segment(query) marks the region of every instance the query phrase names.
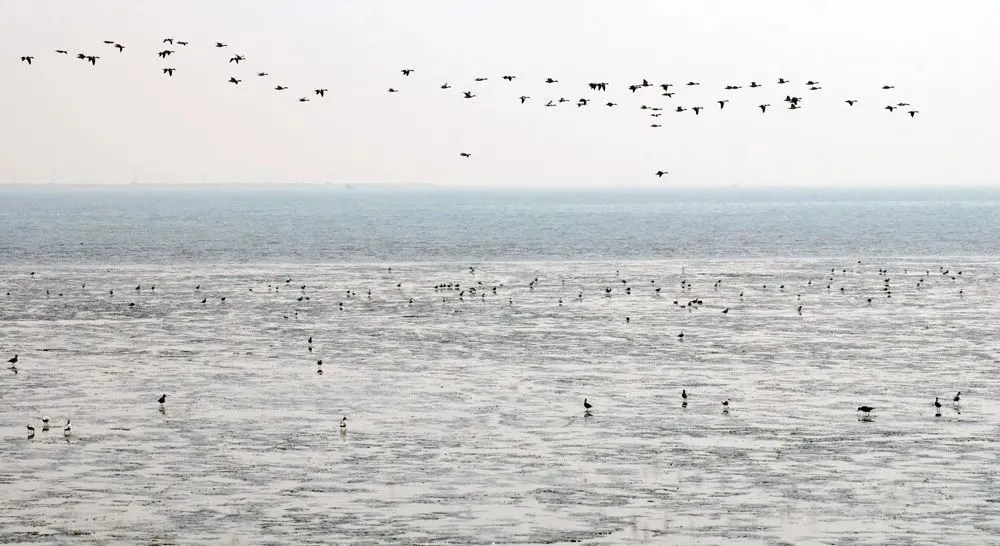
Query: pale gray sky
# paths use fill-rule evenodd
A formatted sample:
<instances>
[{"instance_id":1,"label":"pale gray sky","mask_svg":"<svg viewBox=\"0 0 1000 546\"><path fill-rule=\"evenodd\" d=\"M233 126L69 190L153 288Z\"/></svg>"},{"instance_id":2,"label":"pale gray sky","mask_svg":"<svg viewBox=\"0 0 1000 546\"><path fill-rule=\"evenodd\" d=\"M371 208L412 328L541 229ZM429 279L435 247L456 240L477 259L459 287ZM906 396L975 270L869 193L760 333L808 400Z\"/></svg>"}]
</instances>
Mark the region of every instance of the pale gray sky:
<instances>
[{"instance_id":1,"label":"pale gray sky","mask_svg":"<svg viewBox=\"0 0 1000 546\"><path fill-rule=\"evenodd\" d=\"M1000 80L1000 2L989 0L945 2L921 0L806 0L454 1L43 0L1 0L0 13L0 182L127 183L273 182L422 183L461 186L722 186L997 185L1000 115L992 102ZM678 84L671 99L653 87L631 93L626 86L643 80ZM164 61L155 56L167 35L192 42ZM921 112L914 118L882 107L905 101ZM802 109L789 112L782 100L787 93L804 97ZM77 51L102 56L95 68L72 57ZM670 111L677 106L705 106L701 116ZM592 81L610 82L607 93L592 93L585 84ZM661 117L651 118L641 104L665 108ZM101 43L107 38L126 45L122 54ZM559 96L572 100L553 109L542 105ZM325 100L311 95L317 86L331 89ZM806 90L807 79L820 80L822 91ZM226 61L235 52L248 59L238 66ZM178 68L173 79L160 73L167 66ZM230 75L246 79L238 87L226 82ZM21 55L35 55L33 66L18 61ZM595 99L585 108L573 104L582 97ZM651 174L660 168L671 172L660 180ZM408 78L399 73L404 66L417 70ZM512 84L499 79L506 73L518 76ZM724 91L726 84L744 85L740 91ZM842 102L849 97L860 101L853 109ZM778 76L793 81L787 86L776 85ZM721 113L715 100L730 99ZM766 115L755 106L770 102ZM478 97L462 100L465 89Z\"/></svg>"}]
</instances>

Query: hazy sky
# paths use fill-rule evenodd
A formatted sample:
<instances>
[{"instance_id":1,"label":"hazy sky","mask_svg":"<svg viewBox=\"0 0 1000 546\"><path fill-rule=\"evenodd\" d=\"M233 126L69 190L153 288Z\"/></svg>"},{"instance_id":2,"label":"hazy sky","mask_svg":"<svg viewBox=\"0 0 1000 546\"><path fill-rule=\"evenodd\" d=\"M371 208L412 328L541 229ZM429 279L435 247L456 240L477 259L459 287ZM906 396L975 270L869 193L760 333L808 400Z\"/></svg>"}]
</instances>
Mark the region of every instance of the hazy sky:
<instances>
[{"instance_id":1,"label":"hazy sky","mask_svg":"<svg viewBox=\"0 0 1000 546\"><path fill-rule=\"evenodd\" d=\"M945 2L917 0L807 0L454 1L46 0L0 0L0 182L122 183L309 182L354 183L429 183L460 186L590 186L601 185L722 186L997 185L1000 114L993 103L1000 80L1000 2L989 0ZM657 86L630 92L626 86L643 80L677 84L673 98L662 97ZM803 97L802 109L790 111L782 100L787 93ZM101 55L96 67L74 58L76 52ZM677 106L705 106L701 116L671 111ZM187 48L160 43L167 36L192 42ZM591 81L609 82L607 93L588 90ZM899 101L913 104L891 114L882 108ZM168 46L177 52L163 61L155 54ZM101 41L114 40L126 46L121 54ZM823 90L809 91L803 82L818 79ZM571 101L549 109L544 102L561 97ZM248 59L237 66L226 61L236 52ZM331 90L324 100L311 94L319 86ZM654 119L642 104L665 109ZM580 97L594 99L586 108L574 105ZM172 79L161 73L163 67L178 68ZM36 56L31 66L18 60L23 54ZM651 174L660 168L671 172L660 180ZM504 73L518 76L512 84L500 79ZM756 106L764 102L773 105L764 115ZM724 91L726 84L743 85L740 91ZM403 67L416 69L408 78L398 72ZM237 86L226 82L232 76L246 80ZM722 112L715 100L730 99ZM793 83L777 86L779 76Z\"/></svg>"}]
</instances>

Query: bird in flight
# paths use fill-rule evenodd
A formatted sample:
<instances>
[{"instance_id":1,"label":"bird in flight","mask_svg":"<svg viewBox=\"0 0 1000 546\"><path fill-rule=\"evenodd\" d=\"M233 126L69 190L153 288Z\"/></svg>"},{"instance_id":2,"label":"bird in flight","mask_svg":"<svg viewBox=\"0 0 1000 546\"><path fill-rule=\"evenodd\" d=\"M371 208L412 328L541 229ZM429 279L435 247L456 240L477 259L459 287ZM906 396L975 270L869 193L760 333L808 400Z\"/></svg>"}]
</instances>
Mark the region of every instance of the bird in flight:
<instances>
[{"instance_id":1,"label":"bird in flight","mask_svg":"<svg viewBox=\"0 0 1000 546\"><path fill-rule=\"evenodd\" d=\"M661 178L662 178L663 175L668 174L670 174L666 171L659 170L655 173L654 173L655 175Z\"/></svg>"},{"instance_id":2,"label":"bird in flight","mask_svg":"<svg viewBox=\"0 0 1000 546\"><path fill-rule=\"evenodd\" d=\"M114 46L114 47L118 49L120 53L123 52L124 47L123 45L119 43L115 43Z\"/></svg>"},{"instance_id":3,"label":"bird in flight","mask_svg":"<svg viewBox=\"0 0 1000 546\"><path fill-rule=\"evenodd\" d=\"M617 103L609 102L605 104L607 105L605 106L612 107L613 107L617 105Z\"/></svg>"},{"instance_id":4,"label":"bird in flight","mask_svg":"<svg viewBox=\"0 0 1000 546\"><path fill-rule=\"evenodd\" d=\"M163 73L168 75L168 76L172 77L174 72L177 69L173 68L163 68L162 71Z\"/></svg>"},{"instance_id":5,"label":"bird in flight","mask_svg":"<svg viewBox=\"0 0 1000 546\"><path fill-rule=\"evenodd\" d=\"M228 44L227 44L220 42L216 42L215 47L218 48L222 48L227 47Z\"/></svg>"},{"instance_id":6,"label":"bird in flight","mask_svg":"<svg viewBox=\"0 0 1000 546\"><path fill-rule=\"evenodd\" d=\"M169 50L164 50L157 53L157 55L161 58L165 58L174 52L175 51Z\"/></svg>"},{"instance_id":7,"label":"bird in flight","mask_svg":"<svg viewBox=\"0 0 1000 546\"><path fill-rule=\"evenodd\" d=\"M907 112L910 114L911 118L914 117L916 113L920 113L918 112L920 111L912 110Z\"/></svg>"},{"instance_id":8,"label":"bird in flight","mask_svg":"<svg viewBox=\"0 0 1000 546\"><path fill-rule=\"evenodd\" d=\"M888 105L884 108L887 110L891 112L895 110L897 107L890 105Z\"/></svg>"},{"instance_id":9,"label":"bird in flight","mask_svg":"<svg viewBox=\"0 0 1000 546\"><path fill-rule=\"evenodd\" d=\"M888 85L883 85L882 88L884 90L894 89L894 86Z\"/></svg>"},{"instance_id":10,"label":"bird in flight","mask_svg":"<svg viewBox=\"0 0 1000 546\"><path fill-rule=\"evenodd\" d=\"M690 81L685 84L688 86L695 86L700 85L700 82L696 82Z\"/></svg>"},{"instance_id":11,"label":"bird in flight","mask_svg":"<svg viewBox=\"0 0 1000 546\"><path fill-rule=\"evenodd\" d=\"M764 113L766 112L766 108L770 106L770 104L763 104L759 105L759 107L761 109L762 113Z\"/></svg>"},{"instance_id":12,"label":"bird in flight","mask_svg":"<svg viewBox=\"0 0 1000 546\"><path fill-rule=\"evenodd\" d=\"M473 80L477 82L485 81L489 78L483 77L478 77Z\"/></svg>"},{"instance_id":13,"label":"bird in flight","mask_svg":"<svg viewBox=\"0 0 1000 546\"><path fill-rule=\"evenodd\" d=\"M306 97L301 97L301 98L297 100L300 102L309 102L310 99Z\"/></svg>"},{"instance_id":14,"label":"bird in flight","mask_svg":"<svg viewBox=\"0 0 1000 546\"><path fill-rule=\"evenodd\" d=\"M266 72L259 72L256 74L260 77L264 77L270 75Z\"/></svg>"},{"instance_id":15,"label":"bird in flight","mask_svg":"<svg viewBox=\"0 0 1000 546\"><path fill-rule=\"evenodd\" d=\"M101 57L97 56L85 56L86 60L90 62L93 66L96 66L96 61Z\"/></svg>"},{"instance_id":16,"label":"bird in flight","mask_svg":"<svg viewBox=\"0 0 1000 546\"><path fill-rule=\"evenodd\" d=\"M466 158L470 158L472 154L463 152L459 154L461 155L459 156Z\"/></svg>"},{"instance_id":17,"label":"bird in flight","mask_svg":"<svg viewBox=\"0 0 1000 546\"><path fill-rule=\"evenodd\" d=\"M174 38L164 38L161 43L168 43L172 45L174 44Z\"/></svg>"},{"instance_id":18,"label":"bird in flight","mask_svg":"<svg viewBox=\"0 0 1000 546\"><path fill-rule=\"evenodd\" d=\"M243 80L239 80L234 77L231 77L228 81L228 82L239 85L238 84Z\"/></svg>"},{"instance_id":19,"label":"bird in flight","mask_svg":"<svg viewBox=\"0 0 1000 546\"><path fill-rule=\"evenodd\" d=\"M852 106L858 101L855 99L854 99L845 100L845 102L851 106Z\"/></svg>"},{"instance_id":20,"label":"bird in flight","mask_svg":"<svg viewBox=\"0 0 1000 546\"><path fill-rule=\"evenodd\" d=\"M530 98L531 97L523 95L519 97L521 104L524 104L526 100Z\"/></svg>"},{"instance_id":21,"label":"bird in flight","mask_svg":"<svg viewBox=\"0 0 1000 546\"><path fill-rule=\"evenodd\" d=\"M451 87L447 82L440 86L441 89L450 89Z\"/></svg>"},{"instance_id":22,"label":"bird in flight","mask_svg":"<svg viewBox=\"0 0 1000 546\"><path fill-rule=\"evenodd\" d=\"M558 80L556 80L550 77L548 77L547 79L546 77L545 83L558 83Z\"/></svg>"},{"instance_id":23,"label":"bird in flight","mask_svg":"<svg viewBox=\"0 0 1000 546\"><path fill-rule=\"evenodd\" d=\"M61 54L68 54L68 51L59 49L58 49L54 52Z\"/></svg>"},{"instance_id":24,"label":"bird in flight","mask_svg":"<svg viewBox=\"0 0 1000 546\"><path fill-rule=\"evenodd\" d=\"M749 87L754 88L762 87L763 86L754 81L752 81Z\"/></svg>"},{"instance_id":25,"label":"bird in flight","mask_svg":"<svg viewBox=\"0 0 1000 546\"><path fill-rule=\"evenodd\" d=\"M727 100L720 100L716 102L720 105L720 110L724 108L725 103L730 102Z\"/></svg>"},{"instance_id":26,"label":"bird in flight","mask_svg":"<svg viewBox=\"0 0 1000 546\"><path fill-rule=\"evenodd\" d=\"M325 93L329 90L325 88L321 88L323 89L315 89L314 92L317 96L318 95L322 97L325 97Z\"/></svg>"},{"instance_id":27,"label":"bird in flight","mask_svg":"<svg viewBox=\"0 0 1000 546\"><path fill-rule=\"evenodd\" d=\"M280 91L287 89L287 86L284 86L278 85L273 89Z\"/></svg>"},{"instance_id":28,"label":"bird in flight","mask_svg":"<svg viewBox=\"0 0 1000 546\"><path fill-rule=\"evenodd\" d=\"M464 94L464 98L468 99L473 98L476 96L472 92L468 91L464 91L463 94Z\"/></svg>"},{"instance_id":29,"label":"bird in flight","mask_svg":"<svg viewBox=\"0 0 1000 546\"><path fill-rule=\"evenodd\" d=\"M512 82L512 80L516 78L516 76L510 75L506 75L502 76L502 79L509 81L507 82Z\"/></svg>"},{"instance_id":30,"label":"bird in flight","mask_svg":"<svg viewBox=\"0 0 1000 546\"><path fill-rule=\"evenodd\" d=\"M242 61L245 60L245 57L239 54L238 54L228 60L230 63L234 62L238 64Z\"/></svg>"},{"instance_id":31,"label":"bird in flight","mask_svg":"<svg viewBox=\"0 0 1000 546\"><path fill-rule=\"evenodd\" d=\"M393 88L389 88L388 91L390 93L395 93L399 91Z\"/></svg>"},{"instance_id":32,"label":"bird in flight","mask_svg":"<svg viewBox=\"0 0 1000 546\"><path fill-rule=\"evenodd\" d=\"M695 113L697 116L702 108L703 109L704 108L700 106L696 106L691 108Z\"/></svg>"},{"instance_id":33,"label":"bird in flight","mask_svg":"<svg viewBox=\"0 0 1000 546\"><path fill-rule=\"evenodd\" d=\"M33 56L21 56L20 59L22 62L26 62L30 65L31 65L34 58Z\"/></svg>"},{"instance_id":34,"label":"bird in flight","mask_svg":"<svg viewBox=\"0 0 1000 546\"><path fill-rule=\"evenodd\" d=\"M776 83L780 84L784 84L789 83L788 80L787 80L783 78L779 78L778 82Z\"/></svg>"},{"instance_id":35,"label":"bird in flight","mask_svg":"<svg viewBox=\"0 0 1000 546\"><path fill-rule=\"evenodd\" d=\"M186 46L189 45L189 42L185 41L178 41L177 44L182 46Z\"/></svg>"},{"instance_id":36,"label":"bird in flight","mask_svg":"<svg viewBox=\"0 0 1000 546\"><path fill-rule=\"evenodd\" d=\"M401 73L405 76L409 76L414 70L415 69L401 69Z\"/></svg>"}]
</instances>

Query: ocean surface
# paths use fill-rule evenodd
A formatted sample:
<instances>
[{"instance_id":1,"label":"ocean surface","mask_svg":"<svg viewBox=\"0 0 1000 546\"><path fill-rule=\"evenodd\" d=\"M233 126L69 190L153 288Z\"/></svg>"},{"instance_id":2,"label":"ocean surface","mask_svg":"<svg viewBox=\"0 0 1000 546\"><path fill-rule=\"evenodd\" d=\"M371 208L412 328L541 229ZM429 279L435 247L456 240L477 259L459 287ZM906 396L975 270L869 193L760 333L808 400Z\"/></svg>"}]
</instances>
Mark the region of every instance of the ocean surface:
<instances>
[{"instance_id":1,"label":"ocean surface","mask_svg":"<svg viewBox=\"0 0 1000 546\"><path fill-rule=\"evenodd\" d=\"M0 187L0 363L19 355L0 369L0 543L92 544L1000 544L1000 190L881 190L465 191L430 188L385 189L297 186L245 188L106 188ZM873 405L870 419L856 409Z\"/></svg>"}]
</instances>

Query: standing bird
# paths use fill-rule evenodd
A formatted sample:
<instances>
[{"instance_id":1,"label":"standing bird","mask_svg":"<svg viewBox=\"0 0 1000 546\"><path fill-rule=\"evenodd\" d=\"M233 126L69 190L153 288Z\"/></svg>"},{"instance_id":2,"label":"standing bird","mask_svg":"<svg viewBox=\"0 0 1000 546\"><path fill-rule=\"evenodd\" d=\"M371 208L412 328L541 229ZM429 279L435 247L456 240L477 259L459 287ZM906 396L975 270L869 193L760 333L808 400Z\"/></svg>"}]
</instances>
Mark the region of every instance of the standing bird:
<instances>
[{"instance_id":1,"label":"standing bird","mask_svg":"<svg viewBox=\"0 0 1000 546\"><path fill-rule=\"evenodd\" d=\"M347 425L347 419L345 415L340 423L340 428L342 432L346 431Z\"/></svg>"},{"instance_id":2,"label":"standing bird","mask_svg":"<svg viewBox=\"0 0 1000 546\"><path fill-rule=\"evenodd\" d=\"M16 354L6 362L9 362L7 363L16 364L18 361L18 355Z\"/></svg>"},{"instance_id":3,"label":"standing bird","mask_svg":"<svg viewBox=\"0 0 1000 546\"><path fill-rule=\"evenodd\" d=\"M589 412L593 405L588 402L587 398L585 398L583 404L586 412L590 413Z\"/></svg>"},{"instance_id":4,"label":"standing bird","mask_svg":"<svg viewBox=\"0 0 1000 546\"><path fill-rule=\"evenodd\" d=\"M722 402L723 409L723 413L728 413L729 409L730 398Z\"/></svg>"},{"instance_id":5,"label":"standing bird","mask_svg":"<svg viewBox=\"0 0 1000 546\"><path fill-rule=\"evenodd\" d=\"M29 439L33 438L35 434L35 430L33 426L29 424L27 427L28 433L28 437Z\"/></svg>"},{"instance_id":6,"label":"standing bird","mask_svg":"<svg viewBox=\"0 0 1000 546\"><path fill-rule=\"evenodd\" d=\"M165 394L163 394L158 400L158 401L160 404L164 404L166 400L167 395Z\"/></svg>"},{"instance_id":7,"label":"standing bird","mask_svg":"<svg viewBox=\"0 0 1000 546\"><path fill-rule=\"evenodd\" d=\"M858 407L857 411L865 412L865 416L870 416L870 412L876 408L869 406L863 406L865 405Z\"/></svg>"},{"instance_id":8,"label":"standing bird","mask_svg":"<svg viewBox=\"0 0 1000 546\"><path fill-rule=\"evenodd\" d=\"M941 404L938 397L936 397L934 402L933 404L935 408L939 409L941 408Z\"/></svg>"},{"instance_id":9,"label":"standing bird","mask_svg":"<svg viewBox=\"0 0 1000 546\"><path fill-rule=\"evenodd\" d=\"M68 436L71 432L71 426L70 421L68 418L64 427L64 435Z\"/></svg>"},{"instance_id":10,"label":"standing bird","mask_svg":"<svg viewBox=\"0 0 1000 546\"><path fill-rule=\"evenodd\" d=\"M952 401L956 404L958 404L960 401L961 392L958 392Z\"/></svg>"},{"instance_id":11,"label":"standing bird","mask_svg":"<svg viewBox=\"0 0 1000 546\"><path fill-rule=\"evenodd\" d=\"M686 403L688 396L686 392L686 389L682 389L682 398Z\"/></svg>"},{"instance_id":12,"label":"standing bird","mask_svg":"<svg viewBox=\"0 0 1000 546\"><path fill-rule=\"evenodd\" d=\"M42 431L45 432L49 430L49 418L46 416L42 416L41 420L43 424Z\"/></svg>"}]
</instances>

